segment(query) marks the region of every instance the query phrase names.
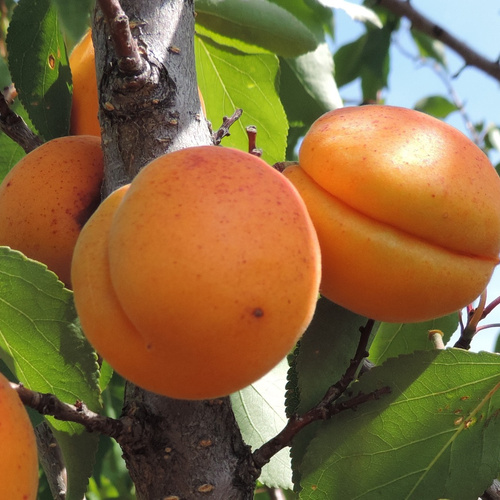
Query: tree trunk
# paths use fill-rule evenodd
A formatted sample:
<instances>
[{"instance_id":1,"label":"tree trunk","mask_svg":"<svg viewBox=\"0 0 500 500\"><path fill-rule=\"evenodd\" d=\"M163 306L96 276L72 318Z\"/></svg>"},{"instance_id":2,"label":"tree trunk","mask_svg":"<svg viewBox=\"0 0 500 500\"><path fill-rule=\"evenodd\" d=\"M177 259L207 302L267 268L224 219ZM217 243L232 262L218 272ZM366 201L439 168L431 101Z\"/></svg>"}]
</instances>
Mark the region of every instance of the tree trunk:
<instances>
[{"instance_id":1,"label":"tree trunk","mask_svg":"<svg viewBox=\"0 0 500 500\"><path fill-rule=\"evenodd\" d=\"M110 27L98 7L95 11L93 37L96 53L96 66L100 97L100 118L105 161L105 176L104 195L129 182L145 164L162 154L190 146L212 144L210 130L201 112L197 88L194 55L194 0L122 0L121 5L128 17L145 64L141 72L127 76L120 72L115 51L109 37ZM125 460L136 487L138 500L188 499L201 497L234 500L252 498L257 473L253 468L249 449L243 442L231 408L229 398L198 402L174 400L151 393L129 384L126 391L124 413L141 429L135 442L122 445Z\"/></svg>"}]
</instances>

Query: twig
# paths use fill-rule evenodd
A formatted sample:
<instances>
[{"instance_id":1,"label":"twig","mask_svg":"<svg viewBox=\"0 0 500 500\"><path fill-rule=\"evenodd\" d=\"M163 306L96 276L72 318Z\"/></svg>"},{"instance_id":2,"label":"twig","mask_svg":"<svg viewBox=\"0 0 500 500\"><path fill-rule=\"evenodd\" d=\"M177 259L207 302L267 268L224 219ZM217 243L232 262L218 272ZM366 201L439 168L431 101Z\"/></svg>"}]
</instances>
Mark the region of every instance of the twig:
<instances>
[{"instance_id":1,"label":"twig","mask_svg":"<svg viewBox=\"0 0 500 500\"><path fill-rule=\"evenodd\" d=\"M118 67L122 73L132 76L141 73L144 68L144 63L139 51L138 45L131 32L129 19L121 7L119 0L98 0L99 6L109 26L111 37L116 54L118 58Z\"/></svg>"},{"instance_id":2,"label":"twig","mask_svg":"<svg viewBox=\"0 0 500 500\"><path fill-rule=\"evenodd\" d=\"M248 152L253 155L259 157L261 157L263 152L262 149L256 147L257 127L253 125L249 125L251 126L246 127L246 131L248 139Z\"/></svg>"},{"instance_id":3,"label":"twig","mask_svg":"<svg viewBox=\"0 0 500 500\"><path fill-rule=\"evenodd\" d=\"M39 460L43 468L54 500L65 500L67 487L67 472L64 463L61 450L47 422L43 422L35 428Z\"/></svg>"},{"instance_id":4,"label":"twig","mask_svg":"<svg viewBox=\"0 0 500 500\"><path fill-rule=\"evenodd\" d=\"M280 433L252 453L256 468L261 468L277 453L286 446L290 446L293 439L300 430L314 421L325 420L345 410L352 409L370 400L378 399L381 395L390 393L390 387L384 387L367 394L361 393L345 401L336 402L355 378L367 354L367 346L374 324L374 320L368 320L366 326L360 328L361 335L355 355L346 371L339 381L330 387L320 402L313 408L302 415L295 415L290 418L287 424Z\"/></svg>"},{"instance_id":5,"label":"twig","mask_svg":"<svg viewBox=\"0 0 500 500\"><path fill-rule=\"evenodd\" d=\"M0 128L3 132L20 146L27 153L28 153L35 149L43 143L42 139L32 132L23 119L18 115L12 111L3 93L0 93Z\"/></svg>"},{"instance_id":6,"label":"twig","mask_svg":"<svg viewBox=\"0 0 500 500\"><path fill-rule=\"evenodd\" d=\"M77 401L75 405L68 404L61 401L53 394L44 394L28 389L21 384L11 383L11 387L16 390L23 403L43 415L50 415L59 420L70 421L83 425L90 432L98 432L114 438L120 440L124 432L125 425L123 421L100 415L88 409L84 403Z\"/></svg>"},{"instance_id":7,"label":"twig","mask_svg":"<svg viewBox=\"0 0 500 500\"><path fill-rule=\"evenodd\" d=\"M459 348L469 350L473 338L476 334L479 321L482 319L487 296L485 291L481 294L478 306L475 308L468 308L468 318L467 323L461 332L460 337L454 345L455 348Z\"/></svg>"},{"instance_id":8,"label":"twig","mask_svg":"<svg viewBox=\"0 0 500 500\"><path fill-rule=\"evenodd\" d=\"M395 0L378 0L378 5L384 7L398 16L405 17L411 21L413 28L441 42L453 50L462 57L466 65L475 67L481 70L498 81L500 81L500 66L498 62L489 60L472 49L466 44L454 36L437 24L433 22L414 9L409 1Z\"/></svg>"},{"instance_id":9,"label":"twig","mask_svg":"<svg viewBox=\"0 0 500 500\"><path fill-rule=\"evenodd\" d=\"M233 114L229 117L225 116L223 118L223 122L219 129L214 133L212 135L214 145L220 145L223 138L230 135L229 129L241 116L243 112L242 109L236 109Z\"/></svg>"}]
</instances>

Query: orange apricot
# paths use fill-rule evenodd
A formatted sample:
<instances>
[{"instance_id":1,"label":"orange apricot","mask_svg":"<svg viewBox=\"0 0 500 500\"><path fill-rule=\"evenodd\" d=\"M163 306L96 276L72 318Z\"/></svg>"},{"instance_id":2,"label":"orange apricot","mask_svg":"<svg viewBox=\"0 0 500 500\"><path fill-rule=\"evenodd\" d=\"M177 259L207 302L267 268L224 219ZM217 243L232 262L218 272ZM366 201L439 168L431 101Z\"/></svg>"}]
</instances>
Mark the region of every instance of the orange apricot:
<instances>
[{"instance_id":1,"label":"orange apricot","mask_svg":"<svg viewBox=\"0 0 500 500\"><path fill-rule=\"evenodd\" d=\"M36 440L32 425L25 408L15 390L11 387L9 381L0 373L0 441L1 445L0 462L0 469L2 473L1 498L13 500L36 500L38 487L38 461Z\"/></svg>"},{"instance_id":2,"label":"orange apricot","mask_svg":"<svg viewBox=\"0 0 500 500\"><path fill-rule=\"evenodd\" d=\"M0 186L0 245L4 245L20 251L30 258L40 261L57 274L66 285L70 286L70 272L73 249L80 231L82 227L99 204L101 187L103 176L103 157L99 138L91 136L69 136L54 139L42 145L21 159L6 176Z\"/></svg>"},{"instance_id":3,"label":"orange apricot","mask_svg":"<svg viewBox=\"0 0 500 500\"><path fill-rule=\"evenodd\" d=\"M82 39L73 49L70 55L69 62L72 75L73 87L73 95L70 122L70 133L74 135L92 135L100 137L101 133L98 117L98 96L94 49L90 30L88 30Z\"/></svg>"},{"instance_id":4,"label":"orange apricot","mask_svg":"<svg viewBox=\"0 0 500 500\"><path fill-rule=\"evenodd\" d=\"M306 135L299 151L299 165L285 169L284 174L301 193L316 228L322 251L322 274L321 293L333 301L358 313L380 320L395 322L417 322L448 314L472 302L486 287L497 264L500 248L500 179L484 153L463 134L449 125L423 113L396 107L374 105L339 109L325 114L316 121Z\"/></svg>"},{"instance_id":5,"label":"orange apricot","mask_svg":"<svg viewBox=\"0 0 500 500\"><path fill-rule=\"evenodd\" d=\"M122 375L143 388L171 397L183 399L207 399L228 395L256 381L280 361L292 348L311 320L316 305L320 276L320 252L316 235L304 204L293 186L282 176L260 159L237 150L203 145L167 154L153 161L140 172L123 197L123 191L111 195L94 214L82 231L74 252L72 274L75 303L86 336L100 354Z\"/></svg>"}]
</instances>

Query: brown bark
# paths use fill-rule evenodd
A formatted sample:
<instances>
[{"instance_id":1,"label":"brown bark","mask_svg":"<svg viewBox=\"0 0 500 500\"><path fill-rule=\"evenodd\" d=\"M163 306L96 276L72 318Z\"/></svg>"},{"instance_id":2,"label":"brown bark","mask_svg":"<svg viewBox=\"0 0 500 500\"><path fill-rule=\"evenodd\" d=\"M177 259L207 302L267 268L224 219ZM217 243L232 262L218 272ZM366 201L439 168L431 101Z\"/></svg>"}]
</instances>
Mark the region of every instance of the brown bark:
<instances>
[{"instance_id":1,"label":"brown bark","mask_svg":"<svg viewBox=\"0 0 500 500\"><path fill-rule=\"evenodd\" d=\"M164 153L190 146L212 144L209 126L202 117L197 89L194 55L194 0L122 0L121 6L128 19L144 64L136 65L119 58L116 53L125 53L123 44L117 52L110 36L112 19L107 19L97 7L94 18L93 40L96 50L96 67L100 98L100 116L105 162L105 183L103 195L130 181L145 164ZM193 498L252 499L256 473L252 468L250 451L243 441L227 398L213 401L190 402L168 399L129 385L126 392L124 413L130 420L130 439L119 440L132 478L136 486L138 500L189 499Z\"/></svg>"}]
</instances>

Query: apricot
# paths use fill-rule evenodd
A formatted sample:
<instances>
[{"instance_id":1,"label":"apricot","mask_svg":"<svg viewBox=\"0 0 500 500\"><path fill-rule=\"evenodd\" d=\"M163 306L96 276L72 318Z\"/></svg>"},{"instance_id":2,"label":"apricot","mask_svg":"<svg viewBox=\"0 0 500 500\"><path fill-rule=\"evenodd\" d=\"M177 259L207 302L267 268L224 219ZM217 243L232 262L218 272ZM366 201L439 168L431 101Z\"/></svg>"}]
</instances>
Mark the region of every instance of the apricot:
<instances>
[{"instance_id":1,"label":"apricot","mask_svg":"<svg viewBox=\"0 0 500 500\"><path fill-rule=\"evenodd\" d=\"M15 390L11 387L9 381L0 373L0 441L1 445L0 466L2 480L1 485L1 498L13 500L36 500L38 487L38 461L36 440L32 425L24 406Z\"/></svg>"},{"instance_id":2,"label":"apricot","mask_svg":"<svg viewBox=\"0 0 500 500\"><path fill-rule=\"evenodd\" d=\"M54 139L42 145L21 159L6 176L0 186L0 245L4 245L20 251L30 258L40 261L57 274L66 285L70 286L70 274L72 254L79 232L99 203L101 186L103 177L103 157L99 138L91 136L70 136Z\"/></svg>"},{"instance_id":3,"label":"apricot","mask_svg":"<svg viewBox=\"0 0 500 500\"><path fill-rule=\"evenodd\" d=\"M101 136L98 114L99 103L98 96L94 49L90 30L88 30L82 39L73 49L70 55L69 62L72 75L73 87L73 95L70 122L70 133L74 135L91 135L99 137Z\"/></svg>"},{"instance_id":4,"label":"apricot","mask_svg":"<svg viewBox=\"0 0 500 500\"><path fill-rule=\"evenodd\" d=\"M98 117L99 104L95 63L95 54L91 34L91 30L88 30L82 39L73 49L70 55L69 63L72 74L73 86L73 95L70 122L70 133L73 135L90 135L101 136L100 125ZM206 110L204 100L201 92L198 86L198 91L202 112L206 117Z\"/></svg>"},{"instance_id":5,"label":"apricot","mask_svg":"<svg viewBox=\"0 0 500 500\"><path fill-rule=\"evenodd\" d=\"M108 196L83 229L75 249L72 270L75 303L84 332L97 351L124 377L148 390L179 399L207 399L228 395L256 381L280 361L292 348L311 320L317 299L320 276L320 251L315 231L304 204L294 187L281 175L260 159L237 150L212 146L190 148L167 154L153 161L140 172L129 187Z\"/></svg>"},{"instance_id":6,"label":"apricot","mask_svg":"<svg viewBox=\"0 0 500 500\"><path fill-rule=\"evenodd\" d=\"M322 272L321 293L336 303L365 316L389 322L418 322L453 312L472 302L485 288L497 263L500 249L500 179L484 153L463 134L449 125L423 113L396 107L374 105L339 109L325 114L316 121L306 135L299 151L299 166L288 167L283 173L296 187L305 201L317 231L322 251Z\"/></svg>"}]
</instances>

